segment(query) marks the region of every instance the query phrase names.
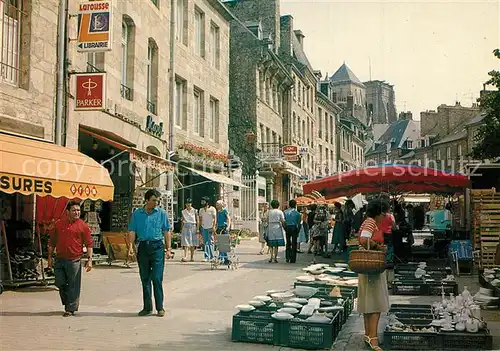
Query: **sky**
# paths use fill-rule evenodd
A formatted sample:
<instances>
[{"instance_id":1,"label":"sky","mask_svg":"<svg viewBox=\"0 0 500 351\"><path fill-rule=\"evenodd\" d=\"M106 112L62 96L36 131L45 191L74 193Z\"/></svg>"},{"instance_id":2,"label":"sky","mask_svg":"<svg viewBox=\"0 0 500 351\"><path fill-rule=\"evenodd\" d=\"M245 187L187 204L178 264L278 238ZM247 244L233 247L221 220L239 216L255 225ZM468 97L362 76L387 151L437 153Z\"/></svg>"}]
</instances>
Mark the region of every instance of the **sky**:
<instances>
[{"instance_id":1,"label":"sky","mask_svg":"<svg viewBox=\"0 0 500 351\"><path fill-rule=\"evenodd\" d=\"M478 98L484 82L488 80L488 72L494 69L500 69L500 61L493 56L493 50L500 47L500 1L480 0L473 1L449 0L434 1L424 0L419 1L403 0L395 1L381 0L377 1L337 0L281 0L281 14L294 16L294 29L300 29L305 36L304 41L305 51L314 68L330 76L345 62L362 81L370 80L370 61L371 65L371 80L384 80L394 86L398 113L402 111L411 111L415 119L419 119L420 111L434 110L441 104L454 105L457 100L464 106L470 106Z\"/></svg>"}]
</instances>

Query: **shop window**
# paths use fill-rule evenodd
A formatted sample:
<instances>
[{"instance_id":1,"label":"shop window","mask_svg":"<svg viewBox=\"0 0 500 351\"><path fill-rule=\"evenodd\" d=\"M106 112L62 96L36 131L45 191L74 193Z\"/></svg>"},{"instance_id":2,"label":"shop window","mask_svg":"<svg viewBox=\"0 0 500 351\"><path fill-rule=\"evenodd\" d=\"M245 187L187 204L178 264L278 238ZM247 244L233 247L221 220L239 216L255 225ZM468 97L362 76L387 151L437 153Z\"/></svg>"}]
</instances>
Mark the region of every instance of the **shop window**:
<instances>
[{"instance_id":1,"label":"shop window","mask_svg":"<svg viewBox=\"0 0 500 351\"><path fill-rule=\"evenodd\" d=\"M147 166L146 171L146 178L144 187L160 188L160 171L156 169ZM153 146L149 146L146 150L147 152L156 156L161 156L161 154L157 148Z\"/></svg>"},{"instance_id":2,"label":"shop window","mask_svg":"<svg viewBox=\"0 0 500 351\"><path fill-rule=\"evenodd\" d=\"M154 39L150 38L149 37L148 46L147 76L147 110L153 114L157 115L157 107L158 85L158 47Z\"/></svg>"},{"instance_id":3,"label":"shop window","mask_svg":"<svg viewBox=\"0 0 500 351\"><path fill-rule=\"evenodd\" d=\"M29 68L30 54L31 28L29 19L31 10L30 1L24 0L0 0L0 82L4 82L16 86L27 89L29 85Z\"/></svg>"},{"instance_id":4,"label":"shop window","mask_svg":"<svg viewBox=\"0 0 500 351\"><path fill-rule=\"evenodd\" d=\"M135 27L131 18L125 15L123 16L122 25L121 56L122 61L121 70L121 97L127 100L133 100L134 65L135 53Z\"/></svg>"}]
</instances>

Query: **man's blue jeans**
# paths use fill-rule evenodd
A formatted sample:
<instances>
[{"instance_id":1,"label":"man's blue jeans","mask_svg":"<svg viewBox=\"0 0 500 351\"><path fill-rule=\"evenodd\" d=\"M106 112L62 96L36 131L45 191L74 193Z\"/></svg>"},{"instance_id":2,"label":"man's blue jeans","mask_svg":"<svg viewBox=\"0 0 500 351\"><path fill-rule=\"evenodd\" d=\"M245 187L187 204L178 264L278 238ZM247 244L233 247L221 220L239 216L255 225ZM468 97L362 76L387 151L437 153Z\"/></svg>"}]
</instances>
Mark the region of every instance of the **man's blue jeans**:
<instances>
[{"instance_id":1,"label":"man's blue jeans","mask_svg":"<svg viewBox=\"0 0 500 351\"><path fill-rule=\"evenodd\" d=\"M156 310L159 311L163 310L163 302L164 298L163 289L163 279L165 260L165 246L163 240L159 240L155 241L143 241L139 243L137 256L139 268L139 272L143 289L143 309L147 311L153 311L152 298L152 293L151 284L153 287L153 294L154 294Z\"/></svg>"},{"instance_id":2,"label":"man's blue jeans","mask_svg":"<svg viewBox=\"0 0 500 351\"><path fill-rule=\"evenodd\" d=\"M214 230L210 229L201 228L201 232L203 241L204 249L204 259L206 259L211 260L214 256L214 246L213 235L213 231Z\"/></svg>"}]
</instances>

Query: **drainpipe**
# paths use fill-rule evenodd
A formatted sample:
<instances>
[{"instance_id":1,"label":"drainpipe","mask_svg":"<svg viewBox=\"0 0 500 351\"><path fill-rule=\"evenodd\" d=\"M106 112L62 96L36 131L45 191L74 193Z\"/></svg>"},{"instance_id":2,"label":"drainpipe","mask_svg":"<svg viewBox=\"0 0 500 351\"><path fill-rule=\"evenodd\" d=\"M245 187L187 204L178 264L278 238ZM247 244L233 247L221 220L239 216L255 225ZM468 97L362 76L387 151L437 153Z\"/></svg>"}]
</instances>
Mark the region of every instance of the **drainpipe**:
<instances>
[{"instance_id":1,"label":"drainpipe","mask_svg":"<svg viewBox=\"0 0 500 351\"><path fill-rule=\"evenodd\" d=\"M58 59L57 88L56 105L55 128L55 143L58 145L62 145L62 121L64 116L65 106L64 96L65 86L66 52L66 34L67 12L67 0L60 0L59 9L58 32L57 55Z\"/></svg>"},{"instance_id":2,"label":"drainpipe","mask_svg":"<svg viewBox=\"0 0 500 351\"><path fill-rule=\"evenodd\" d=\"M175 79L175 72L174 68L175 60L175 32L176 34L175 27L175 8L176 2L175 0L171 0L170 25L170 55L169 76L170 80L169 85L169 138L168 142L169 148L168 159L170 160L173 155L175 148L175 139L174 130L175 126L174 105ZM173 194L174 186L174 172L168 172L167 177L167 190Z\"/></svg>"}]
</instances>

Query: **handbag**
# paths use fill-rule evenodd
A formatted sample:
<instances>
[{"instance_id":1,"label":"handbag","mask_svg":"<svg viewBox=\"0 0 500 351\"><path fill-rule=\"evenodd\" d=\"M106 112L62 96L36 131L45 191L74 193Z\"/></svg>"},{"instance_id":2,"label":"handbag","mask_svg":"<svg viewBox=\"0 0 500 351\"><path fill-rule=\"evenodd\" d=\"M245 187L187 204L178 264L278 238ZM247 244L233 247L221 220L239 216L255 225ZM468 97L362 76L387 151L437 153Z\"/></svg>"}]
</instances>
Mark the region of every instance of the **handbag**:
<instances>
[{"instance_id":1,"label":"handbag","mask_svg":"<svg viewBox=\"0 0 500 351\"><path fill-rule=\"evenodd\" d=\"M352 250L349 255L349 268L354 272L361 274L378 274L382 273L386 270L385 253L384 251L370 249L370 239L368 239L367 249L361 248L357 250Z\"/></svg>"}]
</instances>

